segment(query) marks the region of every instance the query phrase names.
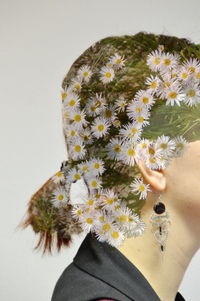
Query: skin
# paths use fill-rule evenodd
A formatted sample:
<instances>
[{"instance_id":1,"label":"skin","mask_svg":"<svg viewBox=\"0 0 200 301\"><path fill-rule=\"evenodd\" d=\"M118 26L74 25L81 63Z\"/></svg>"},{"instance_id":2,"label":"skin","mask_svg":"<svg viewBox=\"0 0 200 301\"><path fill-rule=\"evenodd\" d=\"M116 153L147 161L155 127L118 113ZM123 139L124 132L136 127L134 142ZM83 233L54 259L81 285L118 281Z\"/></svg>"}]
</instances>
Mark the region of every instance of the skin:
<instances>
[{"instance_id":1,"label":"skin","mask_svg":"<svg viewBox=\"0 0 200 301\"><path fill-rule=\"evenodd\" d=\"M172 158L168 167L164 170L152 170L147 167L144 162L140 160L138 164L143 177L144 183L149 183L152 191L148 193L147 200L141 212L141 218L146 224L147 228L143 235L135 238L126 238L122 246L118 246L118 250L130 260L143 274L162 301L174 301L178 290L184 276L186 270L190 262L200 245L200 185L199 181L200 175L200 140L189 143L189 147L181 157ZM161 194L161 200L165 205L170 218L169 233L166 243L166 248L163 255L163 262L159 246L151 231L152 225L150 222L150 218L153 212L153 207L157 199L159 194Z\"/></svg>"}]
</instances>

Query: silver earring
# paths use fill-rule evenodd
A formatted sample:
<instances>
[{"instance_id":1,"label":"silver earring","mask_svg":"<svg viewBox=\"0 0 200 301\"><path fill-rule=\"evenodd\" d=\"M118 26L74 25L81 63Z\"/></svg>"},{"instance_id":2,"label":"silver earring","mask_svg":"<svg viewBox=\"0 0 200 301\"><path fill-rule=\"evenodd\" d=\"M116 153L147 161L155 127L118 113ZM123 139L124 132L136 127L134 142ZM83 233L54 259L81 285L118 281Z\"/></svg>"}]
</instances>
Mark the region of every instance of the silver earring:
<instances>
[{"instance_id":1,"label":"silver earring","mask_svg":"<svg viewBox=\"0 0 200 301\"><path fill-rule=\"evenodd\" d=\"M154 235L156 240L159 244L160 246L160 250L163 252L165 250L166 246L166 241L168 237L168 223L172 224L171 223L168 212L164 212L166 211L165 206L161 199L161 195L160 193L158 200L154 205L153 209L154 211L152 215L151 216L150 221L152 224L152 232L154 232Z\"/></svg>"}]
</instances>

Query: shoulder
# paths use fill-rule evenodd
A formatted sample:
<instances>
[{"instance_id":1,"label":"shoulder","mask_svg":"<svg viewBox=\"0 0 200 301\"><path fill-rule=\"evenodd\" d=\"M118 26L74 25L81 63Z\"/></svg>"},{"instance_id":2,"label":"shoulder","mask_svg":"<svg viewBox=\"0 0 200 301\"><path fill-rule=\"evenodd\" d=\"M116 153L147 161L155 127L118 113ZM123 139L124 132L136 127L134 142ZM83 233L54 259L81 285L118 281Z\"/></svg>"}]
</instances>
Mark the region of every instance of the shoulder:
<instances>
[{"instance_id":1,"label":"shoulder","mask_svg":"<svg viewBox=\"0 0 200 301\"><path fill-rule=\"evenodd\" d=\"M66 267L57 281L52 295L51 301L68 301L66 300L75 301L82 301L97 300L114 299L122 301L126 301L131 300L125 296L112 287L108 284L88 273L78 267L72 262L71 264Z\"/></svg>"}]
</instances>

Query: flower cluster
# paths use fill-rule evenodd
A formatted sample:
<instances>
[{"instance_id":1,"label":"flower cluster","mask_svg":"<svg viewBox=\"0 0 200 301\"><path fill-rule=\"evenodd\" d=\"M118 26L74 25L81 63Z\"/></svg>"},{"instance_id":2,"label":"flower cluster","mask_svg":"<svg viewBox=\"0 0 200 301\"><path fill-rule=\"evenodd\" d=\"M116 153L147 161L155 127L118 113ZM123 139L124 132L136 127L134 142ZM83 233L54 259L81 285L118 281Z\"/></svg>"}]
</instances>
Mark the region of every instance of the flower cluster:
<instances>
[{"instance_id":1,"label":"flower cluster","mask_svg":"<svg viewBox=\"0 0 200 301\"><path fill-rule=\"evenodd\" d=\"M110 138L104 147L108 160L119 161L126 165L133 166L141 159L145 161L146 165L151 169L163 169L168 166L170 158L182 155L188 147L188 143L182 135L173 139L163 134L154 141L141 137L143 128L150 124L151 109L156 103L157 97L165 102L166 106L180 106L182 102L191 107L200 103L200 62L196 59L190 59L181 64L179 54L165 53L163 45L159 45L158 49L151 52L147 57L146 63L154 73L145 79L146 89L137 91L131 101L120 95L114 103L110 103L103 93L94 93L87 101L83 109L80 105L82 101L79 93L83 85L87 85L96 73L104 86L115 80L117 72L122 68L126 68L126 60L117 53L110 57L107 62L98 72L94 72L90 66L86 65L81 66L69 85L61 91L62 99L63 130L68 142L68 155L73 162L77 161L76 165L70 168L62 169L52 178L58 186L53 195L52 202L56 208L62 206L69 202L64 183L72 184L83 178L89 192L88 197L85 197L82 203L74 204L72 212L74 219L79 221L84 231L94 231L100 241L106 241L114 246L119 246L126 237L142 235L145 229L145 225L139 218L120 198L120 196L115 194L113 189L103 189L101 177L106 170L104 160L94 155L90 156L88 150L90 146L95 144L100 139L105 138L113 127L118 128L118 134ZM141 178L136 178L130 185L131 192L139 195L139 199L146 199L148 191L152 191L149 184L145 184ZM125 124L121 123L117 115L122 112L126 113L129 121Z\"/></svg>"}]
</instances>

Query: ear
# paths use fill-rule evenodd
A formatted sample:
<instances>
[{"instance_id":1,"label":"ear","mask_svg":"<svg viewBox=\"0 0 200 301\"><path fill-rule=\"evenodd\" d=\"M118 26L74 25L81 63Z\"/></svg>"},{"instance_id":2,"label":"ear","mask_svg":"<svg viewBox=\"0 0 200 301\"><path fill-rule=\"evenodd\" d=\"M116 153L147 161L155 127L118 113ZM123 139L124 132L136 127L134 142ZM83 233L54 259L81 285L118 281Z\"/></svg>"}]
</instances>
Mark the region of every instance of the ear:
<instances>
[{"instance_id":1,"label":"ear","mask_svg":"<svg viewBox=\"0 0 200 301\"><path fill-rule=\"evenodd\" d=\"M166 177L162 169L158 170L153 170L148 168L143 160L142 161L141 159L137 161L137 164L143 177L146 182L146 183L150 184L153 189L161 192L165 190L166 186Z\"/></svg>"}]
</instances>

